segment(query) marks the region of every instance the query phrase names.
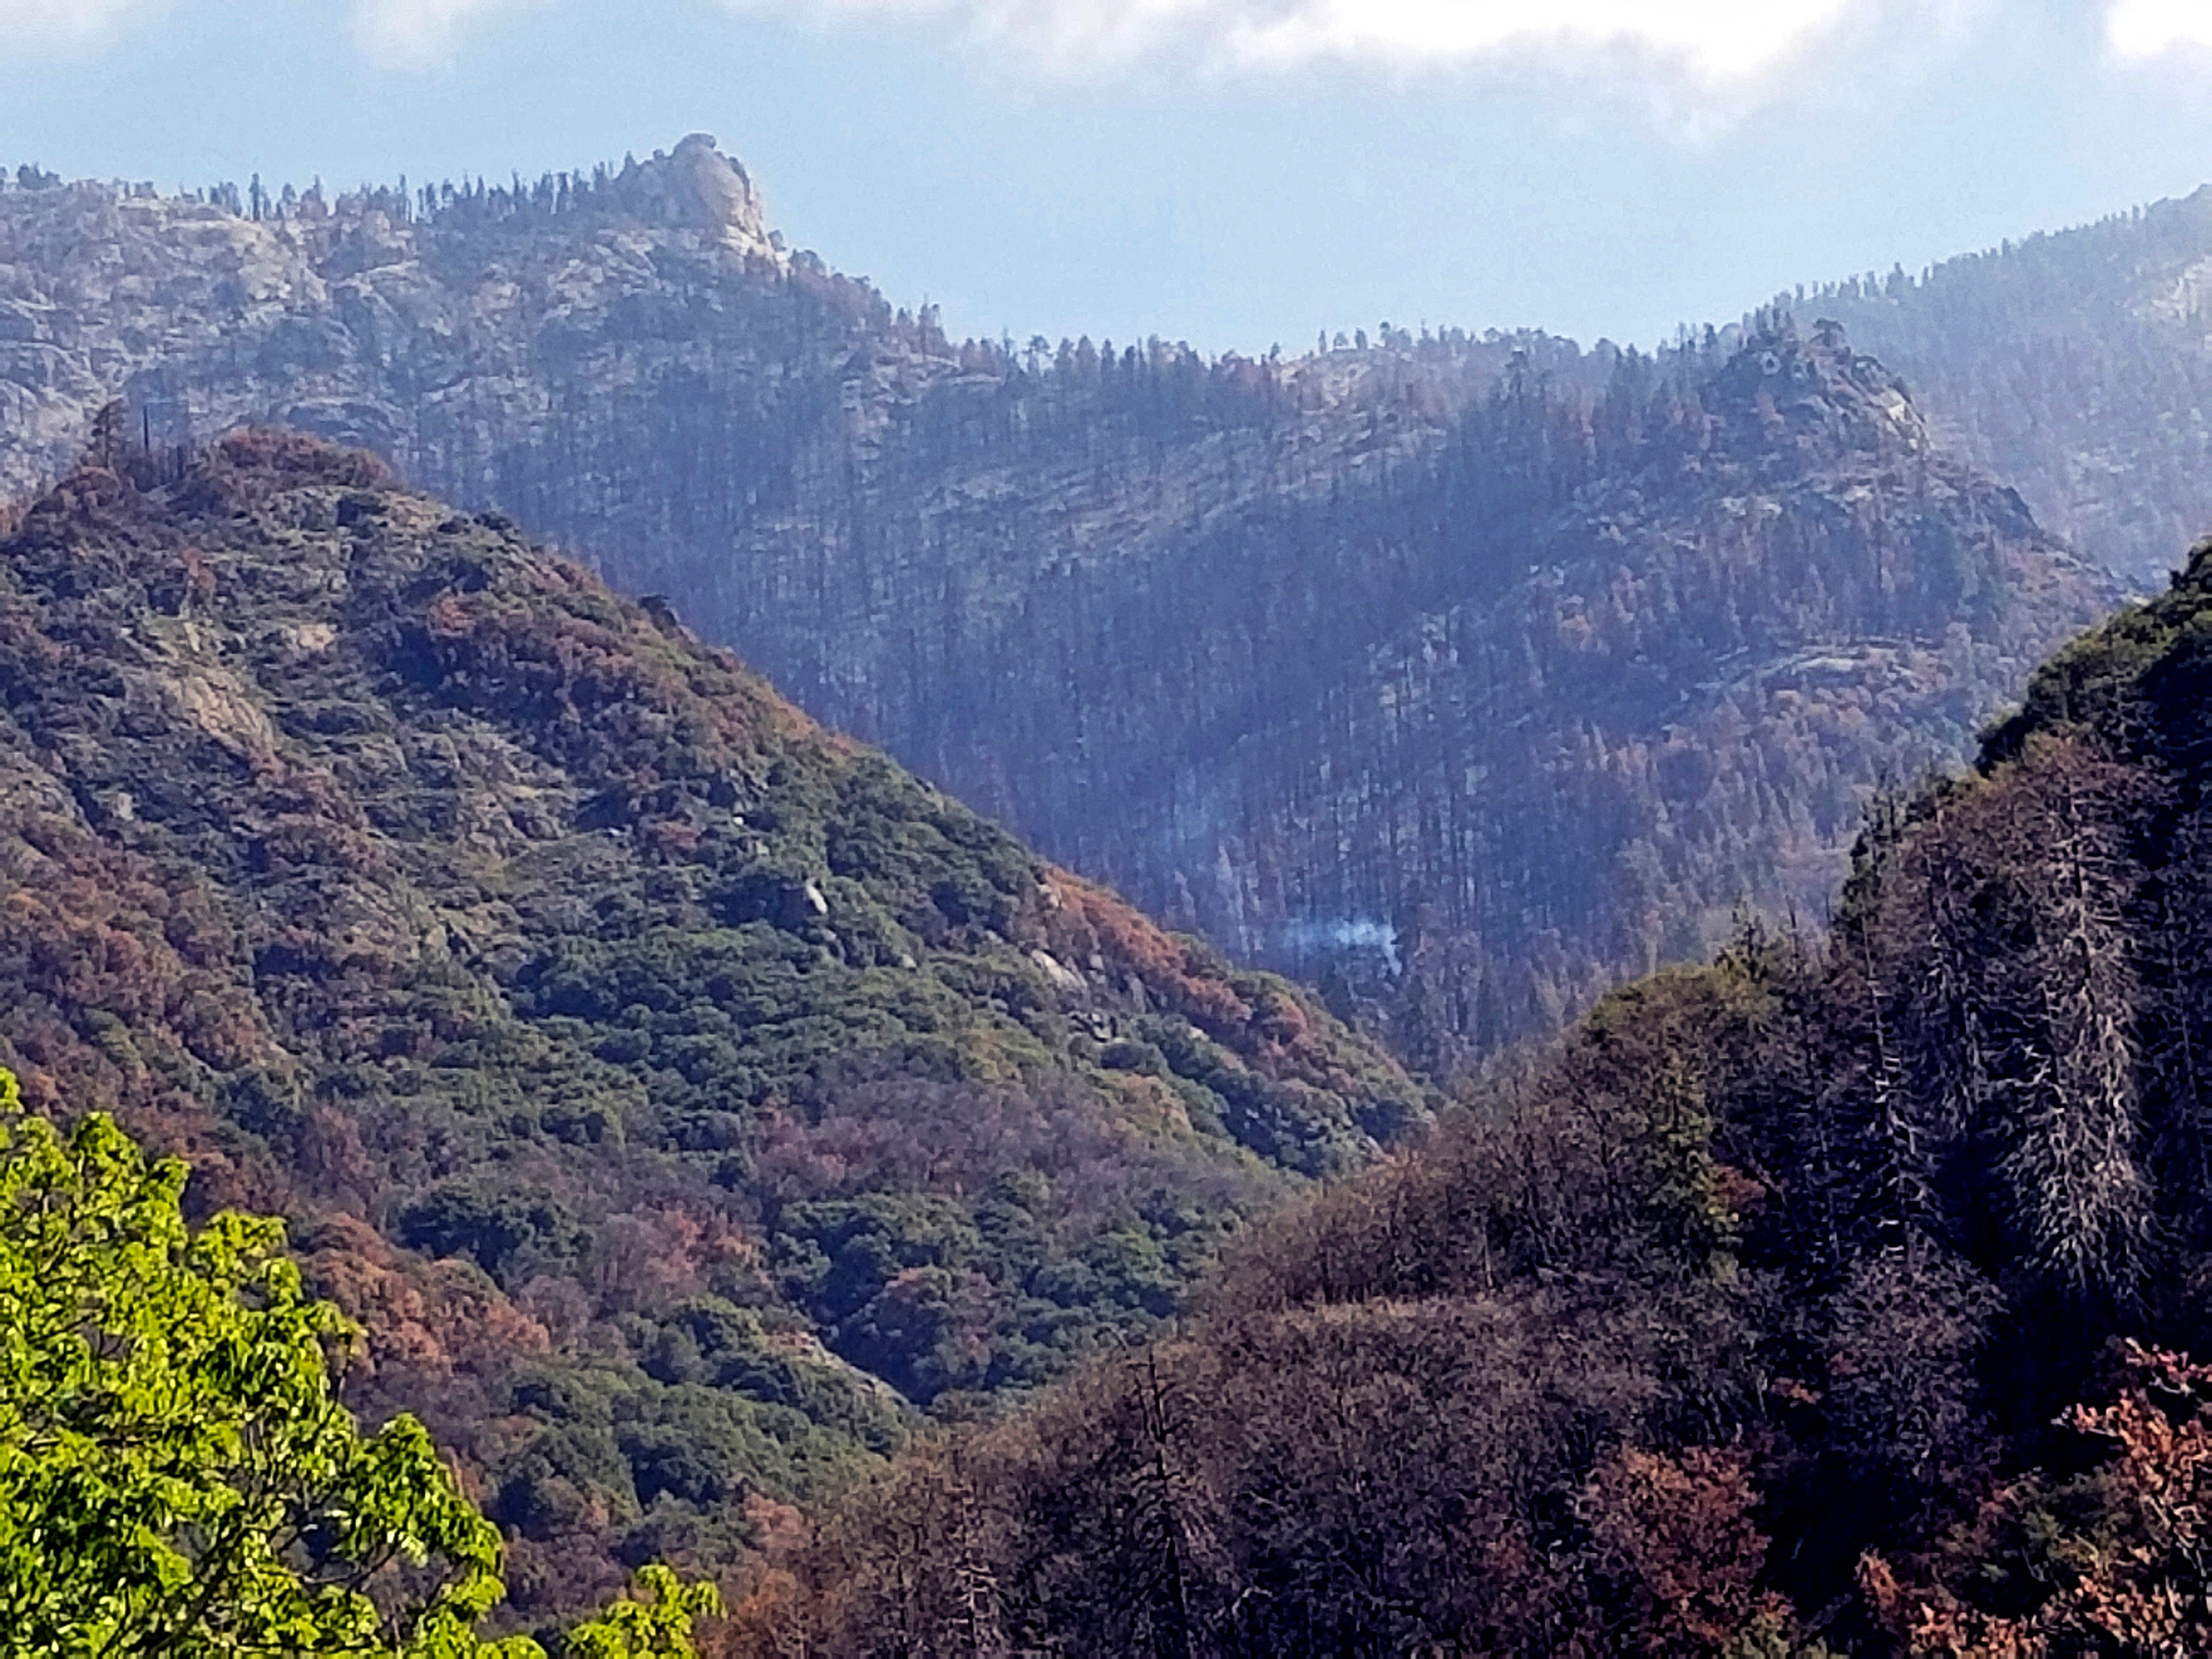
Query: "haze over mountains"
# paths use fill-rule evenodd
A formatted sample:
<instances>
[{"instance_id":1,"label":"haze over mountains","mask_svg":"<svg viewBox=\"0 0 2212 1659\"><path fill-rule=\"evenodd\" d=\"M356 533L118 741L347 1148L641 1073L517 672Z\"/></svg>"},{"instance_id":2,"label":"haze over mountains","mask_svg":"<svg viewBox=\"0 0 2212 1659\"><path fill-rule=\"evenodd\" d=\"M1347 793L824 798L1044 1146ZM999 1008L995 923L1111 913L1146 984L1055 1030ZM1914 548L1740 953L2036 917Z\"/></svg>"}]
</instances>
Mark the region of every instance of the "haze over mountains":
<instances>
[{"instance_id":1,"label":"haze over mountains","mask_svg":"<svg viewBox=\"0 0 2212 1659\"><path fill-rule=\"evenodd\" d=\"M1741 903L1817 914L1832 890L1866 792L1956 757L2039 654L2112 602L2095 546L2066 550L1939 435L1972 419L1960 397L1918 410L1904 384L1843 341L1769 320L1648 358L1547 337L1376 331L1303 358L1208 362L1164 343L951 343L935 324L778 245L744 172L697 137L647 163L516 187L219 204L75 185L0 193L1 475L22 488L64 464L101 400L120 391L155 441L270 419L374 447L422 487L511 514L742 653L818 718L881 744L951 792L1237 957L1330 981L1340 1009L1385 1021L1423 1059L1443 1065L1560 1018L1625 973L1710 949ZM2069 463L1985 441L2033 501L2074 499L2048 480ZM2150 406L2105 439L2154 454L2171 426ZM2120 562L2147 568L2148 530Z\"/></svg>"},{"instance_id":2,"label":"haze over mountains","mask_svg":"<svg viewBox=\"0 0 2212 1659\"><path fill-rule=\"evenodd\" d=\"M2127 580L2096 557L2101 526L2149 570L2160 523L2193 513L2193 367L2136 379L2112 365L2186 354L2196 276L2189 204L1831 301L1929 365L1931 401L1842 326L1769 311L1650 356L1547 337L1376 330L1296 358L1208 360L1164 343L961 342L776 239L744 173L697 137L648 162L509 188L181 198L21 174L0 196L0 460L25 500L0 510L0 1062L40 1113L106 1110L193 1164L189 1202L282 1210L310 1279L368 1327L350 1407L422 1413L501 1533L520 1619L544 1629L661 1560L743 1594L716 1654L1201 1654L2191 1652L2211 1640L2212 1375L2162 1350L2212 1343L2212 1158L2205 1096L2212 549L2166 594L2084 635ZM1441 1092L1427 1080L1596 1005L1565 1038ZM1070 865L1215 939L1180 938Z\"/></svg>"},{"instance_id":3,"label":"haze over mountains","mask_svg":"<svg viewBox=\"0 0 2212 1659\"><path fill-rule=\"evenodd\" d=\"M1944 263L1912 278L1901 272L1817 289L1791 301L1844 322L1854 341L1903 374L1934 419L1940 438L2021 491L2043 522L2086 554L2148 586L2160 581L2212 518L2212 435L2205 410L2212 381L2212 185L2188 196Z\"/></svg>"},{"instance_id":4,"label":"haze over mountains","mask_svg":"<svg viewBox=\"0 0 2212 1659\"><path fill-rule=\"evenodd\" d=\"M889 1481L848 1493L814 1547L792 1552L781 1641L862 1656L987 1651L1232 1656L1666 1654L1783 1659L2192 1655L2212 1650L2205 1557L2212 1445L2212 1212L2201 1029L2212 980L2205 837L2212 830L2212 546L2168 592L2089 633L2037 673L2023 709L1991 733L1975 765L1875 816L1832 929L1786 937L1750 929L1712 964L1666 970L1613 994L1522 1075L1481 1089L1413 1154L1279 1217L1186 1328L1135 1358L1097 1365L1010 1424L903 1456Z\"/></svg>"}]
</instances>

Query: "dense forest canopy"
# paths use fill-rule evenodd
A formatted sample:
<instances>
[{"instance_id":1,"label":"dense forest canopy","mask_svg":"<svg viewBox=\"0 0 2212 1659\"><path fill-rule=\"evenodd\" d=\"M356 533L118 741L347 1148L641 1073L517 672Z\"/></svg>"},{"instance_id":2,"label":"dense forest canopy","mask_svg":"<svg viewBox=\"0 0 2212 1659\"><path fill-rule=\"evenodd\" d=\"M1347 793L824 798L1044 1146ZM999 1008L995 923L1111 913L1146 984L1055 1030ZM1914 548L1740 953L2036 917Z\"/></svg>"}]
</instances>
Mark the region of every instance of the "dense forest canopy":
<instances>
[{"instance_id":1,"label":"dense forest canopy","mask_svg":"<svg viewBox=\"0 0 2212 1659\"><path fill-rule=\"evenodd\" d=\"M1830 315L1905 375L1949 443L2022 491L2042 520L2082 550L2146 586L2162 581L2179 552L2212 520L2212 338L2205 329L2209 272L2212 274L2212 186L2068 231L2044 234L1937 264L1915 276L1898 269L1787 296L1802 314Z\"/></svg>"},{"instance_id":2,"label":"dense forest canopy","mask_svg":"<svg viewBox=\"0 0 2212 1659\"><path fill-rule=\"evenodd\" d=\"M1551 1054L1501 1072L1412 1156L1297 1206L1257 1236L1191 1328L1083 1376L1010 1424L921 1443L840 1505L816 1542L787 1556L781 1598L752 1608L764 1632L856 1655L1047 1650L1078 1654L2182 1655L2212 1644L2206 1502L2212 1498L2212 1372L2185 1357L2212 1352L2212 1167L2206 1157L2204 1010L2211 1006L2212 542L2166 594L2084 637L2038 673L2022 710L1989 733L1975 772L1887 802L1869 817L1841 909L1820 933L1748 930L1709 968L1671 969L1611 995Z\"/></svg>"},{"instance_id":3,"label":"dense forest canopy","mask_svg":"<svg viewBox=\"0 0 2212 1659\"><path fill-rule=\"evenodd\" d=\"M40 1111L106 1111L192 1164L195 1207L245 1204L288 1213L308 1279L369 1332L353 1405L416 1411L461 1459L512 1542L507 1586L532 1618L602 1598L641 1561L721 1567L806 1500L900 1444L929 1410L973 1412L1157 1323L1243 1223L1308 1178L1359 1168L1429 1115L1424 1089L1283 981L1231 970L864 748L823 732L732 659L520 538L511 525L398 491L373 458L288 436L246 434L199 456L148 455L111 416L92 457L0 540L0 1056Z\"/></svg>"},{"instance_id":4,"label":"dense forest canopy","mask_svg":"<svg viewBox=\"0 0 2212 1659\"><path fill-rule=\"evenodd\" d=\"M873 742L1060 860L1244 961L1329 983L1334 1007L1444 1069L1569 1017L1622 975L1710 951L1740 906L1817 914L1832 895L1862 803L1882 777L1965 760L1972 732L2045 651L2114 598L1990 478L1946 458L1900 382L1835 334L1768 313L1645 354L1540 335L1364 326L1299 356L1208 357L1168 341L951 340L931 309L905 310L775 236L744 170L697 137L623 167L500 184L190 194L45 183L0 193L0 479L48 476L119 387L145 440L179 443L243 420L276 420L376 449L414 483L554 538L751 661L818 719Z\"/></svg>"}]
</instances>

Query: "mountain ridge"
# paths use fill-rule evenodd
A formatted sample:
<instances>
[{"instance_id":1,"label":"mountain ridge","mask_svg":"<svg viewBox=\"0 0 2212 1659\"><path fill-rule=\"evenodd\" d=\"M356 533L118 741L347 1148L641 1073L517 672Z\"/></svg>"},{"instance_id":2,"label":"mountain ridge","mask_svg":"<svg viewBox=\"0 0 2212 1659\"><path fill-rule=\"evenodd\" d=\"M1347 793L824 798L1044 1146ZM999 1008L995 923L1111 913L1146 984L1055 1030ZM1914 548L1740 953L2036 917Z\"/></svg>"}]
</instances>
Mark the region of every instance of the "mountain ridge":
<instances>
[{"instance_id":1,"label":"mountain ridge","mask_svg":"<svg viewBox=\"0 0 2212 1659\"><path fill-rule=\"evenodd\" d=\"M2039 234L1937 264L1914 276L1899 269L1787 295L1776 303L1835 319L1910 380L1951 447L2022 489L2045 523L2140 586L2155 586L2170 574L2173 556L2212 523L2204 412L2212 383L2205 316L2206 272L2212 268L2212 185L2073 228Z\"/></svg>"},{"instance_id":2,"label":"mountain ridge","mask_svg":"<svg viewBox=\"0 0 2212 1659\"><path fill-rule=\"evenodd\" d=\"M1358 1166L1427 1116L1424 1089L1286 983L1231 969L852 741L826 733L738 664L489 518L401 491L374 458L296 437L250 432L193 458L111 451L71 473L0 541L0 1054L40 1109L107 1110L194 1164L191 1202L284 1210L312 1273L370 1328L362 1410L417 1409L457 1450L515 1540L518 1598L541 1616L619 1584L625 1549L726 1565L753 1527L899 1443L926 1405L976 1411L1168 1315L1229 1237L1301 1178Z\"/></svg>"},{"instance_id":3,"label":"mountain ridge","mask_svg":"<svg viewBox=\"0 0 2212 1659\"><path fill-rule=\"evenodd\" d=\"M1170 343L958 342L803 252L738 251L669 205L684 179L727 164L690 139L679 153L598 175L421 195L368 191L255 222L209 202L140 201L83 187L0 192L0 259L20 340L0 372L58 435L119 380L157 445L180 410L199 427L272 416L378 449L417 483L547 533L758 664L800 703L1237 958L1340 985L1336 1003L1442 1069L1566 1017L1622 974L1711 949L1738 905L1817 910L1834 890L1859 804L1886 776L1957 758L2039 654L2117 596L1990 486L1945 460L1897 380L1818 330L1802 338L1775 316L1652 356L1528 335L1379 331L1376 343L1292 360L1205 359ZM1711 659L1762 652L1832 665L1786 711L1758 676L1701 705ZM191 252L202 234L267 252L266 271ZM1529 702L1543 675L1569 689L1550 713ZM1675 740L1645 717L1680 707ZM1741 767L1746 732L1771 752ZM1666 654L1675 620L1696 647Z\"/></svg>"},{"instance_id":4,"label":"mountain ridge","mask_svg":"<svg viewBox=\"0 0 2212 1659\"><path fill-rule=\"evenodd\" d=\"M2211 1480L2212 1233L2202 1032L2211 958L2212 541L2157 595L2081 635L2038 668L2021 708L1988 732L1972 767L1876 805L1828 924L1775 932L1751 921L1710 964L1672 967L1611 993L1559 1041L1498 1069L1408 1155L1291 1206L1249 1241L1190 1325L1060 1384L1014 1419L916 1446L828 1508L818 1534L778 1554L776 1590L743 1608L743 1639L868 1655L972 1650L973 1640L1074 1652L1917 1655L2195 1652L2212 1639L2200 1514Z\"/></svg>"}]
</instances>

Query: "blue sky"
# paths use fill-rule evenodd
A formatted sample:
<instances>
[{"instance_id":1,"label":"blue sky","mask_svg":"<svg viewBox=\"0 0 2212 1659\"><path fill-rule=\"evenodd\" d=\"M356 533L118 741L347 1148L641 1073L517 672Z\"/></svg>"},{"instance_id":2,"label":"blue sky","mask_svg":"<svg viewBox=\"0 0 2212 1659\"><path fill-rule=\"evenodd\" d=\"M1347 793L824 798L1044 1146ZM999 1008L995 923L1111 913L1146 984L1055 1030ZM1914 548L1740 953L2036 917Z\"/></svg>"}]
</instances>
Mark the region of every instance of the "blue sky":
<instances>
[{"instance_id":1,"label":"blue sky","mask_svg":"<svg viewBox=\"0 0 2212 1659\"><path fill-rule=\"evenodd\" d=\"M2212 177L2212 0L0 0L0 160L173 186L250 175L331 184L581 167L707 130L749 165L786 234L905 303L934 299L954 332L1185 337L1209 349L1304 349L1323 326L1527 325L1649 343L1680 322L1728 319L1789 283L1930 259L2191 189Z\"/></svg>"}]
</instances>

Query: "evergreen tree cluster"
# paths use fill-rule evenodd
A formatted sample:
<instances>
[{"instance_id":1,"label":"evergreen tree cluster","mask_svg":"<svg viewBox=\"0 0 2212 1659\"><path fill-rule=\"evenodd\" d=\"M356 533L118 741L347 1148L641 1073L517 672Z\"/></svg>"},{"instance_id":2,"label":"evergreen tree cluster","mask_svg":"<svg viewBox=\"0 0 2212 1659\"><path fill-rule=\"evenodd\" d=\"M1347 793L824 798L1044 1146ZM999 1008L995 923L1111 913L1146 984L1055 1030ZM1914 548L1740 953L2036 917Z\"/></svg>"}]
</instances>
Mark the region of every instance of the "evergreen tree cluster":
<instances>
[{"instance_id":1,"label":"evergreen tree cluster","mask_svg":"<svg viewBox=\"0 0 2212 1659\"><path fill-rule=\"evenodd\" d=\"M1166 1318L1246 1219L1307 1180L1363 1166L1427 1115L1425 1090L1283 981L1231 969L870 751L824 733L726 654L699 645L665 604L636 607L513 529L399 490L373 457L272 433L240 434L198 454L149 453L118 410L84 464L0 539L0 1054L41 1113L105 1112L192 1168L188 1206L282 1212L308 1282L369 1333L346 1403L374 1420L411 1412L451 1450L507 1540L505 1583L533 1630L607 1599L642 1562L727 1574L809 1503L902 1443L928 1409L975 1414Z\"/></svg>"},{"instance_id":2,"label":"evergreen tree cluster","mask_svg":"<svg viewBox=\"0 0 2212 1659\"><path fill-rule=\"evenodd\" d=\"M1711 967L1670 969L1610 995L1554 1049L1494 1068L1415 1154L1294 1207L1257 1235L1189 1327L1077 1377L1010 1423L932 1437L836 1506L815 1542L785 1553L778 1592L744 1609L757 1639L889 1653L2011 1655L2194 1653L2212 1632L2202 1505L2212 1460L2212 1375L2186 1355L2212 1352L2212 1177L2205 1154L2203 1010L2212 992L2203 837L2211 805L2212 543L2169 592L2076 641L2038 674L2021 711L1989 732L1977 768L1873 811L1838 913L1820 933L1747 929Z\"/></svg>"},{"instance_id":3,"label":"evergreen tree cluster","mask_svg":"<svg viewBox=\"0 0 2212 1659\"><path fill-rule=\"evenodd\" d=\"M2175 555L2212 517L2212 441L2204 412L2212 386L2203 262L2212 254L2212 191L2202 190L2063 232L2039 234L1934 265L1917 274L1868 275L1787 297L1800 314L1832 315L1903 374L1954 444L2021 491L2040 518L2084 551L2146 586L2163 580Z\"/></svg>"}]
</instances>

